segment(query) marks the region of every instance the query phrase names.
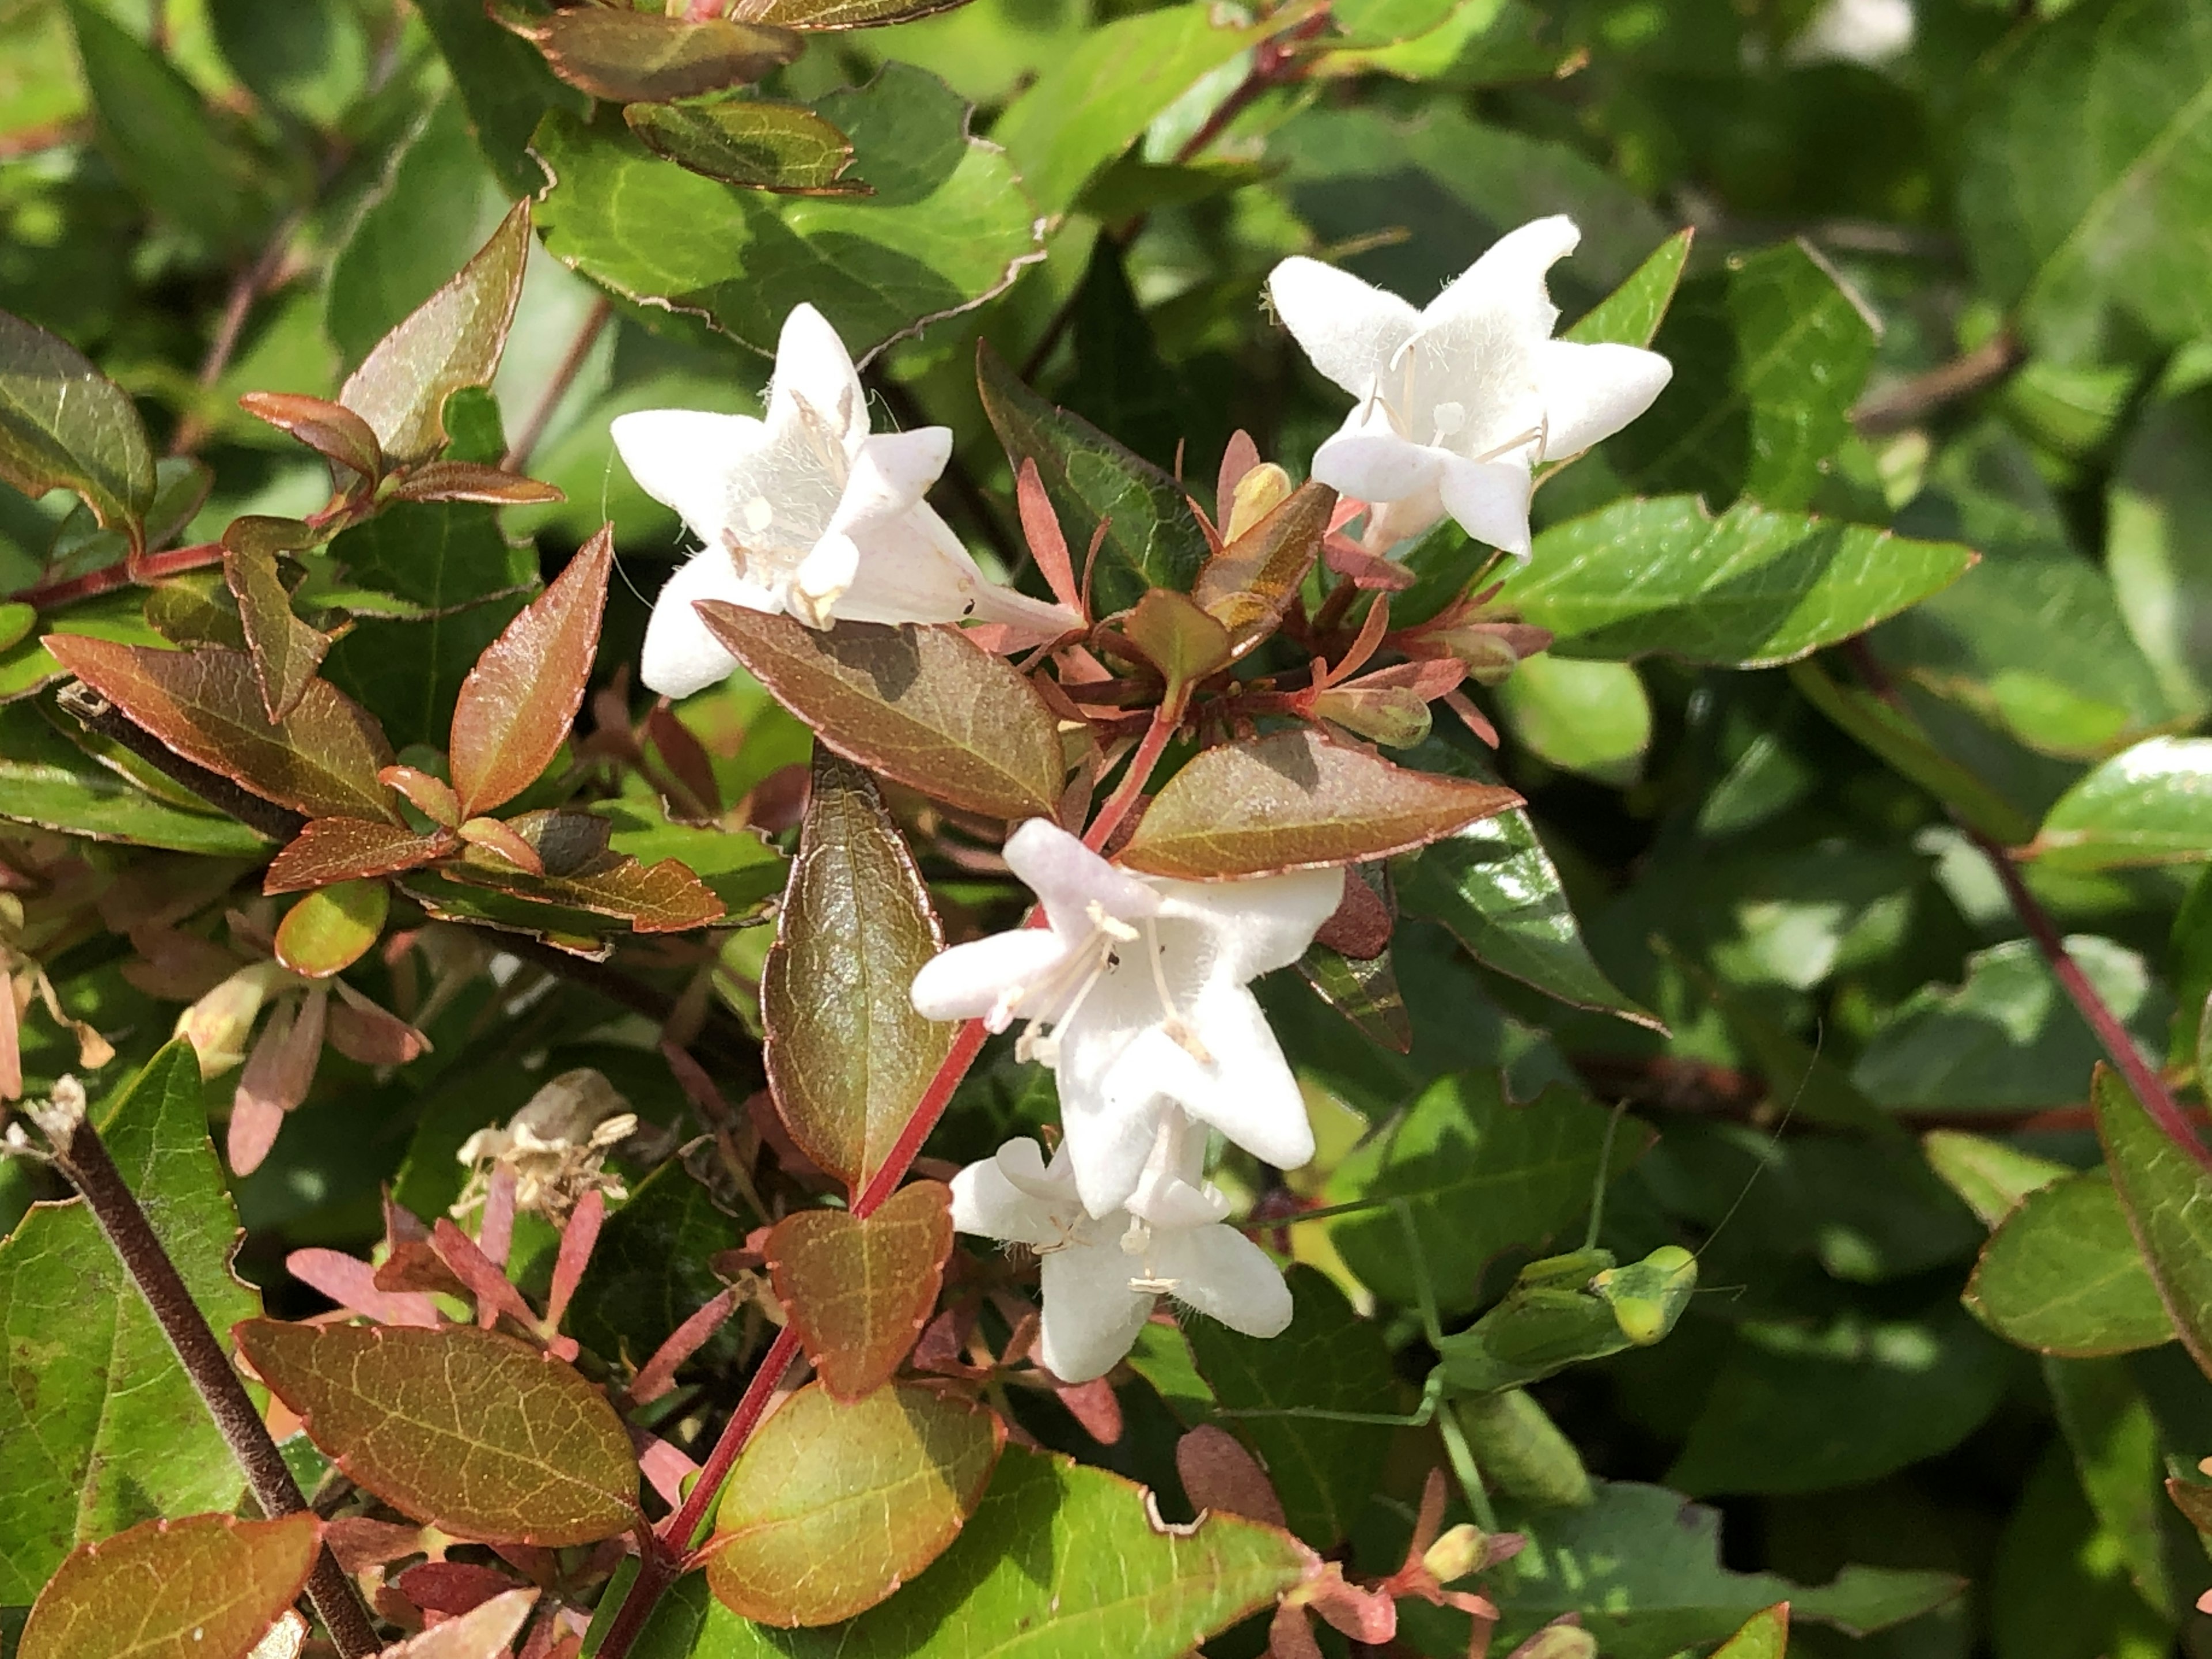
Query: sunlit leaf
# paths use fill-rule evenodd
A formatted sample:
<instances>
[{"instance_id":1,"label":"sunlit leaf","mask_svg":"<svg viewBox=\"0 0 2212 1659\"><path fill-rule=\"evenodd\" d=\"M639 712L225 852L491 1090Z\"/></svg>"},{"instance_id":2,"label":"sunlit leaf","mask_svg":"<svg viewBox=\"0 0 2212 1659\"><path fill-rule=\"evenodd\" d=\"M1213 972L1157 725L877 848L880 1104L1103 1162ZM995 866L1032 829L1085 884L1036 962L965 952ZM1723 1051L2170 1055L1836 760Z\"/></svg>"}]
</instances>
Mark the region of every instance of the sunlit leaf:
<instances>
[{"instance_id":1,"label":"sunlit leaf","mask_svg":"<svg viewBox=\"0 0 2212 1659\"><path fill-rule=\"evenodd\" d=\"M320 1547L322 1522L310 1511L265 1522L211 1514L141 1523L110 1539L78 1547L39 1595L16 1650L20 1659L243 1659L300 1594Z\"/></svg>"},{"instance_id":2,"label":"sunlit leaf","mask_svg":"<svg viewBox=\"0 0 2212 1659\"><path fill-rule=\"evenodd\" d=\"M699 20L637 10L587 5L556 9L528 31L558 76L597 98L623 101L684 99L757 81L774 69L797 58L804 42L785 28L713 15Z\"/></svg>"},{"instance_id":3,"label":"sunlit leaf","mask_svg":"<svg viewBox=\"0 0 2212 1659\"><path fill-rule=\"evenodd\" d=\"M72 489L89 505L102 526L135 537L156 492L154 459L145 431L129 396L74 349L53 335L0 311L0 477L34 498L52 488Z\"/></svg>"},{"instance_id":4,"label":"sunlit leaf","mask_svg":"<svg viewBox=\"0 0 2212 1659\"><path fill-rule=\"evenodd\" d=\"M831 1398L849 1405L890 1380L933 1310L952 1237L949 1190L937 1182L920 1182L903 1188L866 1219L839 1209L803 1209L785 1217L771 1231L763 1248L775 1290Z\"/></svg>"},{"instance_id":5,"label":"sunlit leaf","mask_svg":"<svg viewBox=\"0 0 2212 1659\"><path fill-rule=\"evenodd\" d=\"M2131 747L2081 778L2051 808L2031 849L2040 860L2057 867L2095 869L2132 865L2203 861L2212 857L2212 739L2156 738Z\"/></svg>"},{"instance_id":6,"label":"sunlit leaf","mask_svg":"<svg viewBox=\"0 0 2212 1659\"><path fill-rule=\"evenodd\" d=\"M297 617L271 552L248 539L226 547L223 563L226 582L237 605L246 647L270 722L280 722L294 711L307 691L331 643L329 637Z\"/></svg>"},{"instance_id":7,"label":"sunlit leaf","mask_svg":"<svg viewBox=\"0 0 2212 1659\"><path fill-rule=\"evenodd\" d=\"M277 927L274 942L277 959L293 970L313 977L328 977L352 964L377 943L389 910L389 890L381 881L357 880L326 886L297 902Z\"/></svg>"},{"instance_id":8,"label":"sunlit leaf","mask_svg":"<svg viewBox=\"0 0 2212 1659\"><path fill-rule=\"evenodd\" d=\"M1322 539L1338 501L1335 490L1309 481L1200 569L1191 589L1192 599L1228 629L1242 651L1273 632L1319 555Z\"/></svg>"},{"instance_id":9,"label":"sunlit leaf","mask_svg":"<svg viewBox=\"0 0 2212 1659\"><path fill-rule=\"evenodd\" d=\"M854 148L845 135L805 106L755 100L732 100L699 105L632 104L623 110L628 126L654 152L704 176L737 185L786 192L870 194L872 187L856 180L838 183L851 162Z\"/></svg>"},{"instance_id":10,"label":"sunlit leaf","mask_svg":"<svg viewBox=\"0 0 2212 1659\"><path fill-rule=\"evenodd\" d=\"M453 838L438 831L422 836L402 824L343 817L312 818L274 860L264 875L264 892L274 895L414 869L451 849Z\"/></svg>"},{"instance_id":11,"label":"sunlit leaf","mask_svg":"<svg viewBox=\"0 0 2212 1659\"><path fill-rule=\"evenodd\" d=\"M301 394L255 391L239 399L246 411L287 433L333 462L362 477L374 479L381 473L382 455L375 434L356 413L341 404Z\"/></svg>"},{"instance_id":12,"label":"sunlit leaf","mask_svg":"<svg viewBox=\"0 0 2212 1659\"><path fill-rule=\"evenodd\" d=\"M2081 1357L2129 1352L2172 1340L2174 1328L2140 1255L2110 1178L2100 1170L2070 1176L2032 1193L1997 1226L1983 1253L1962 1299L1990 1328L2014 1343L2051 1354Z\"/></svg>"},{"instance_id":13,"label":"sunlit leaf","mask_svg":"<svg viewBox=\"0 0 2212 1659\"><path fill-rule=\"evenodd\" d=\"M1686 228L1667 240L1609 295L1562 333L1561 337L1580 343L1620 343L1649 348L1674 300L1691 246L1693 233Z\"/></svg>"},{"instance_id":14,"label":"sunlit leaf","mask_svg":"<svg viewBox=\"0 0 2212 1659\"><path fill-rule=\"evenodd\" d=\"M2173 1332L2201 1367L2212 1375L2212 1178L2203 1161L2180 1148L2152 1118L2115 1071L2100 1061L2092 1085L2092 1099L2115 1191L2154 1283L2172 1319Z\"/></svg>"},{"instance_id":15,"label":"sunlit leaf","mask_svg":"<svg viewBox=\"0 0 2212 1659\"><path fill-rule=\"evenodd\" d=\"M31 702L0 706L0 817L75 836L218 857L255 857L267 851L267 843L252 830L224 816L185 810L151 797L67 739Z\"/></svg>"}]
</instances>

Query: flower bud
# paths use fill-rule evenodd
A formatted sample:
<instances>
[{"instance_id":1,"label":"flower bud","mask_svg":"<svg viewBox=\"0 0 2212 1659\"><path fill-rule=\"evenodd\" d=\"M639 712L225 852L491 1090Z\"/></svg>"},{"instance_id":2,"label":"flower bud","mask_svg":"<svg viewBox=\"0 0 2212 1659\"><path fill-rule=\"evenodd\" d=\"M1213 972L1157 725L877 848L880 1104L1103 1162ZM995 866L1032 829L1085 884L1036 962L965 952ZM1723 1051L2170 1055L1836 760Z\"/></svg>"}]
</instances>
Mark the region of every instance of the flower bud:
<instances>
[{"instance_id":1,"label":"flower bud","mask_svg":"<svg viewBox=\"0 0 2212 1659\"><path fill-rule=\"evenodd\" d=\"M1538 1631L1513 1651L1509 1659L1596 1659L1597 1645L1594 1637L1577 1625L1557 1621Z\"/></svg>"},{"instance_id":2,"label":"flower bud","mask_svg":"<svg viewBox=\"0 0 2212 1659\"><path fill-rule=\"evenodd\" d=\"M295 977L275 961L263 961L238 969L185 1009L179 1017L173 1033L192 1044L204 1079L219 1076L245 1062L248 1037L268 996Z\"/></svg>"},{"instance_id":3,"label":"flower bud","mask_svg":"<svg viewBox=\"0 0 2212 1659\"><path fill-rule=\"evenodd\" d=\"M1294 486L1286 471L1276 464L1261 462L1247 472L1235 488L1228 524L1222 529L1225 542L1233 543L1261 520L1292 493Z\"/></svg>"},{"instance_id":4,"label":"flower bud","mask_svg":"<svg viewBox=\"0 0 2212 1659\"><path fill-rule=\"evenodd\" d=\"M1486 1534L1471 1523L1460 1523L1447 1530L1431 1544L1422 1558L1422 1567L1441 1584L1449 1584L1480 1569L1487 1562L1489 1540Z\"/></svg>"},{"instance_id":5,"label":"flower bud","mask_svg":"<svg viewBox=\"0 0 2212 1659\"><path fill-rule=\"evenodd\" d=\"M1431 715L1426 701L1413 689L1401 686L1362 687L1337 687L1321 692L1315 699L1312 712L1379 744L1403 748L1420 744L1431 732Z\"/></svg>"}]
</instances>

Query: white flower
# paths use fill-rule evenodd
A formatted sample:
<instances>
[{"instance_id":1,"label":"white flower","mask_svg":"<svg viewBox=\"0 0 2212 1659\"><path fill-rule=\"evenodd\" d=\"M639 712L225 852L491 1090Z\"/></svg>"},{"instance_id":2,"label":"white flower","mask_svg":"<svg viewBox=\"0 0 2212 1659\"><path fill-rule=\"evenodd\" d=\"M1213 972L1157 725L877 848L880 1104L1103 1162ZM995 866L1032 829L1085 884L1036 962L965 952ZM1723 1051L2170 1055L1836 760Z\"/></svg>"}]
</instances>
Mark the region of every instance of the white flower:
<instances>
[{"instance_id":1,"label":"white flower","mask_svg":"<svg viewBox=\"0 0 2212 1659\"><path fill-rule=\"evenodd\" d=\"M953 623L971 617L1008 625L1031 639L1049 638L1081 622L1068 611L992 584L923 496L949 461L953 437L945 427L872 435L866 394L842 341L819 313L805 303L791 311L781 333L765 418L675 410L630 412L611 422L613 441L641 489L676 511L706 545L667 582L651 612L641 676L654 691L679 697L726 678L737 665L692 610L695 600L716 599L770 613L787 612L810 627L826 628L836 618L873 623Z\"/></svg>"},{"instance_id":2,"label":"white flower","mask_svg":"<svg viewBox=\"0 0 2212 1659\"><path fill-rule=\"evenodd\" d=\"M1248 981L1261 973L1297 962L1341 898L1343 872L1334 868L1251 879L1200 884L1137 876L1118 870L1048 820L1030 819L1006 842L1007 864L1040 897L1049 927L1012 931L954 947L925 965L911 988L915 1007L932 1019L981 1018L995 1031L1019 1018L1030 1023L1017 1053L1054 1067L1074 1180L1091 1215L1106 1218L1132 1199L1164 1123L1177 1105L1265 1161L1286 1170L1309 1162L1315 1148L1301 1094Z\"/></svg>"},{"instance_id":3,"label":"white flower","mask_svg":"<svg viewBox=\"0 0 2212 1659\"><path fill-rule=\"evenodd\" d=\"M1128 1352L1160 1296L1165 1295L1249 1335L1271 1338L1290 1323L1293 1304L1279 1272L1261 1249L1223 1221L1227 1200L1200 1174L1205 1137L1172 1110L1162 1122L1141 1182L1127 1208L1095 1218L1079 1196L1066 1144L1048 1166L1036 1141L1024 1138L1008 1141L992 1159L968 1166L952 1180L952 1218L957 1229L1028 1246L1039 1255L1043 1302L1036 1357L1060 1381L1077 1383L1103 1375Z\"/></svg>"},{"instance_id":4,"label":"white flower","mask_svg":"<svg viewBox=\"0 0 2212 1659\"><path fill-rule=\"evenodd\" d=\"M1807 63L1832 60L1874 65L1891 60L1910 49L1914 37L1916 21L1911 0L1827 0L1792 43L1788 55L1792 62Z\"/></svg>"},{"instance_id":5,"label":"white flower","mask_svg":"<svg viewBox=\"0 0 2212 1659\"><path fill-rule=\"evenodd\" d=\"M1314 259L1294 256L1276 266L1268 283L1274 310L1321 373L1360 401L1343 426L1314 456L1312 477L1370 505L1368 550L1379 553L1451 516L1474 538L1525 559L1529 550L1528 507L1535 465L1577 453L1625 426L1649 407L1672 375L1665 357L1623 344L1580 344L1549 337L1559 317L1544 285L1547 268L1577 246L1580 232L1569 218L1556 216L1525 225L1501 239L1424 309Z\"/></svg>"}]
</instances>

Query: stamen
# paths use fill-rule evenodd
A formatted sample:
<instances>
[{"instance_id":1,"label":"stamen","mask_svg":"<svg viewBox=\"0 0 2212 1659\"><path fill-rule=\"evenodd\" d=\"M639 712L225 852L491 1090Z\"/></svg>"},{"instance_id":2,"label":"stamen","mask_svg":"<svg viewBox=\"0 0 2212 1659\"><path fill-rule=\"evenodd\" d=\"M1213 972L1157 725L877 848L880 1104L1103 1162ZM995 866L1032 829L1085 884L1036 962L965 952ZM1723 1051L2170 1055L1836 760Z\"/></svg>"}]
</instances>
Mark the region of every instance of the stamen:
<instances>
[{"instance_id":1,"label":"stamen","mask_svg":"<svg viewBox=\"0 0 2212 1659\"><path fill-rule=\"evenodd\" d=\"M1547 439L1548 423L1547 419L1537 426L1528 429L1513 438L1470 459L1478 463L1498 459L1515 450L1532 442L1538 446L1538 459L1541 459L1543 445Z\"/></svg>"},{"instance_id":2,"label":"stamen","mask_svg":"<svg viewBox=\"0 0 2212 1659\"><path fill-rule=\"evenodd\" d=\"M1169 1037L1200 1065L1212 1066L1214 1058L1194 1030L1182 1017L1168 986L1162 961L1165 950L1158 939L1156 925L1148 918L1146 924L1148 946L1147 954L1157 993L1165 1012L1162 1028Z\"/></svg>"},{"instance_id":3,"label":"stamen","mask_svg":"<svg viewBox=\"0 0 2212 1659\"><path fill-rule=\"evenodd\" d=\"M1178 1291L1180 1279L1148 1276L1133 1279L1128 1282L1132 1291L1142 1294L1162 1295L1174 1295Z\"/></svg>"}]
</instances>

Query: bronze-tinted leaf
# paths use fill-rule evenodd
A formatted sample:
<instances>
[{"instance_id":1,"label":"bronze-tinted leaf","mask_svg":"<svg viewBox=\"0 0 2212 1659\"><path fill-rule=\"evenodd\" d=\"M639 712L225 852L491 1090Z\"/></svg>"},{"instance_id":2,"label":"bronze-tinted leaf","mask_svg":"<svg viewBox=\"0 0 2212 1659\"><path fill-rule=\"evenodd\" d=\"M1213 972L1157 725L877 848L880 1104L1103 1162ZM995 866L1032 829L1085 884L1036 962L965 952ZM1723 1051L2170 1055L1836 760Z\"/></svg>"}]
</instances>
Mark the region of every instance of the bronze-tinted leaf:
<instances>
[{"instance_id":1,"label":"bronze-tinted leaf","mask_svg":"<svg viewBox=\"0 0 2212 1659\"><path fill-rule=\"evenodd\" d=\"M214 1514L143 1522L72 1552L40 1595L21 1634L17 1659L243 1659L301 1592L320 1545L322 1522L311 1512L250 1522Z\"/></svg>"},{"instance_id":2,"label":"bronze-tinted leaf","mask_svg":"<svg viewBox=\"0 0 2212 1659\"><path fill-rule=\"evenodd\" d=\"M866 1186L948 1053L957 1028L924 1018L913 1007L909 992L915 974L942 948L942 934L908 849L868 775L817 745L799 849L787 886L778 937L764 966L760 990L766 1038L763 1060L778 1110L793 1137L814 1161L858 1192Z\"/></svg>"},{"instance_id":3,"label":"bronze-tinted leaf","mask_svg":"<svg viewBox=\"0 0 2212 1659\"><path fill-rule=\"evenodd\" d=\"M302 1419L312 1439L356 1481L408 1514L471 1540L554 1547L592 1542L636 1525L637 1471L627 1431L604 1395L571 1367L515 1338L471 1327L319 1327L253 1319L235 1328L236 1345L262 1378Z\"/></svg>"},{"instance_id":4,"label":"bronze-tinted leaf","mask_svg":"<svg viewBox=\"0 0 2212 1659\"><path fill-rule=\"evenodd\" d=\"M275 895L415 869L451 850L454 839L448 834L418 835L404 825L343 817L313 818L278 854L264 873L264 893Z\"/></svg>"},{"instance_id":5,"label":"bronze-tinted leaf","mask_svg":"<svg viewBox=\"0 0 2212 1659\"><path fill-rule=\"evenodd\" d=\"M525 1624L540 1593L534 1588L519 1588L501 1592L384 1651L378 1659L508 1659L512 1643Z\"/></svg>"},{"instance_id":6,"label":"bronze-tinted leaf","mask_svg":"<svg viewBox=\"0 0 2212 1659\"><path fill-rule=\"evenodd\" d=\"M1121 623L1123 632L1166 680L1171 701L1194 683L1227 665L1231 659L1231 636L1222 624L1184 594L1164 588L1149 591Z\"/></svg>"},{"instance_id":7,"label":"bronze-tinted leaf","mask_svg":"<svg viewBox=\"0 0 2212 1659\"><path fill-rule=\"evenodd\" d=\"M499 362L520 291L531 238L528 202L519 203L481 250L448 282L381 340L343 385L339 401L362 417L374 431L387 459L407 465L429 458L447 441L442 414L447 397L461 388L488 384Z\"/></svg>"},{"instance_id":8,"label":"bronze-tinted leaf","mask_svg":"<svg viewBox=\"0 0 2212 1659\"><path fill-rule=\"evenodd\" d=\"M237 605L248 652L270 721L281 720L295 708L310 684L331 642L330 637L301 619L294 611L272 552L249 532L235 545L226 532L223 563L225 580Z\"/></svg>"},{"instance_id":9,"label":"bronze-tinted leaf","mask_svg":"<svg viewBox=\"0 0 2212 1659\"><path fill-rule=\"evenodd\" d=\"M1338 498L1335 490L1311 481L1298 489L1202 567L1192 590L1192 599L1230 631L1237 654L1241 655L1273 633L1317 557Z\"/></svg>"},{"instance_id":10,"label":"bronze-tinted leaf","mask_svg":"<svg viewBox=\"0 0 2212 1659\"><path fill-rule=\"evenodd\" d=\"M590 540L545 592L520 613L480 655L460 687L452 722L450 761L453 782L464 818L477 816L511 799L535 781L568 735L592 666L612 561L612 526L609 524Z\"/></svg>"},{"instance_id":11,"label":"bronze-tinted leaf","mask_svg":"<svg viewBox=\"0 0 2212 1659\"><path fill-rule=\"evenodd\" d=\"M444 460L429 462L411 470L391 492L396 498L415 501L468 501L504 505L562 502L567 498L558 488L497 467L469 462Z\"/></svg>"},{"instance_id":12,"label":"bronze-tinted leaf","mask_svg":"<svg viewBox=\"0 0 2212 1659\"><path fill-rule=\"evenodd\" d=\"M745 1619L782 1627L831 1624L874 1606L933 1561L951 1543L981 1498L1003 1443L1006 1427L993 1413L915 1383L884 1388L850 1406L837 1403L818 1382L793 1395L757 1432L738 1460L722 1497L708 1565L709 1588L722 1603Z\"/></svg>"},{"instance_id":13,"label":"bronze-tinted leaf","mask_svg":"<svg viewBox=\"0 0 2212 1659\"><path fill-rule=\"evenodd\" d=\"M295 903L277 927L274 942L276 958L293 971L313 977L328 977L352 964L374 945L380 935L389 911L389 889L380 880L354 880L322 887Z\"/></svg>"},{"instance_id":14,"label":"bronze-tinted leaf","mask_svg":"<svg viewBox=\"0 0 2212 1659\"><path fill-rule=\"evenodd\" d=\"M686 866L672 858L647 866L625 855L605 851L565 875L536 875L504 865L472 862L449 866L453 877L544 904L619 919L641 933L682 931L717 921L726 913L724 904Z\"/></svg>"},{"instance_id":15,"label":"bronze-tinted leaf","mask_svg":"<svg viewBox=\"0 0 2212 1659\"><path fill-rule=\"evenodd\" d=\"M968 0L740 0L732 13L744 20L811 32L880 27L933 15L965 3Z\"/></svg>"},{"instance_id":16,"label":"bronze-tinted leaf","mask_svg":"<svg viewBox=\"0 0 2212 1659\"><path fill-rule=\"evenodd\" d=\"M1056 726L1048 708L1021 673L948 627L888 627L848 623L817 633L792 619L704 600L696 608L715 637L829 746L854 761L958 808L1008 820L1051 815L1065 775Z\"/></svg>"},{"instance_id":17,"label":"bronze-tinted leaf","mask_svg":"<svg viewBox=\"0 0 2212 1659\"><path fill-rule=\"evenodd\" d=\"M101 526L141 541L141 522L153 506L157 489L155 459L131 397L72 347L43 329L0 311L0 477L34 499L54 488L70 488L87 503Z\"/></svg>"},{"instance_id":18,"label":"bronze-tinted leaf","mask_svg":"<svg viewBox=\"0 0 2212 1659\"><path fill-rule=\"evenodd\" d=\"M788 28L715 18L695 21L629 9L581 5L556 11L529 31L556 75L594 97L619 102L684 99L758 81L776 67L796 59L804 44Z\"/></svg>"},{"instance_id":19,"label":"bronze-tinted leaf","mask_svg":"<svg viewBox=\"0 0 2212 1659\"><path fill-rule=\"evenodd\" d=\"M700 104L632 103L623 111L625 121L648 148L695 173L739 186L799 194L872 194L872 187L858 180L839 182L854 155L854 145L842 131L805 106L750 99Z\"/></svg>"},{"instance_id":20,"label":"bronze-tinted leaf","mask_svg":"<svg viewBox=\"0 0 2212 1659\"><path fill-rule=\"evenodd\" d=\"M865 1220L841 1209L802 1209L786 1217L772 1229L764 1249L773 1286L829 1395L850 1404L891 1380L934 1308L952 1237L949 1189L937 1182L917 1182L902 1188Z\"/></svg>"},{"instance_id":21,"label":"bronze-tinted leaf","mask_svg":"<svg viewBox=\"0 0 2212 1659\"><path fill-rule=\"evenodd\" d=\"M1206 750L1176 775L1152 802L1121 856L1130 867L1153 874L1200 880L1254 875L1380 858L1419 847L1522 802L1510 788L1400 768L1366 750L1340 744L1309 729L1278 733Z\"/></svg>"},{"instance_id":22,"label":"bronze-tinted leaf","mask_svg":"<svg viewBox=\"0 0 2212 1659\"><path fill-rule=\"evenodd\" d=\"M380 476L383 455L375 434L361 416L341 404L302 394L255 392L243 395L238 401L248 413L285 431L334 463L372 481Z\"/></svg>"},{"instance_id":23,"label":"bronze-tinted leaf","mask_svg":"<svg viewBox=\"0 0 2212 1659\"><path fill-rule=\"evenodd\" d=\"M347 817L397 822L389 794L376 775L394 757L374 718L323 679L312 680L293 709L280 721L270 722L253 665L245 653L219 649L175 652L116 643L79 635L52 635L44 643L63 666L179 754L271 800L312 817Z\"/></svg>"}]
</instances>

